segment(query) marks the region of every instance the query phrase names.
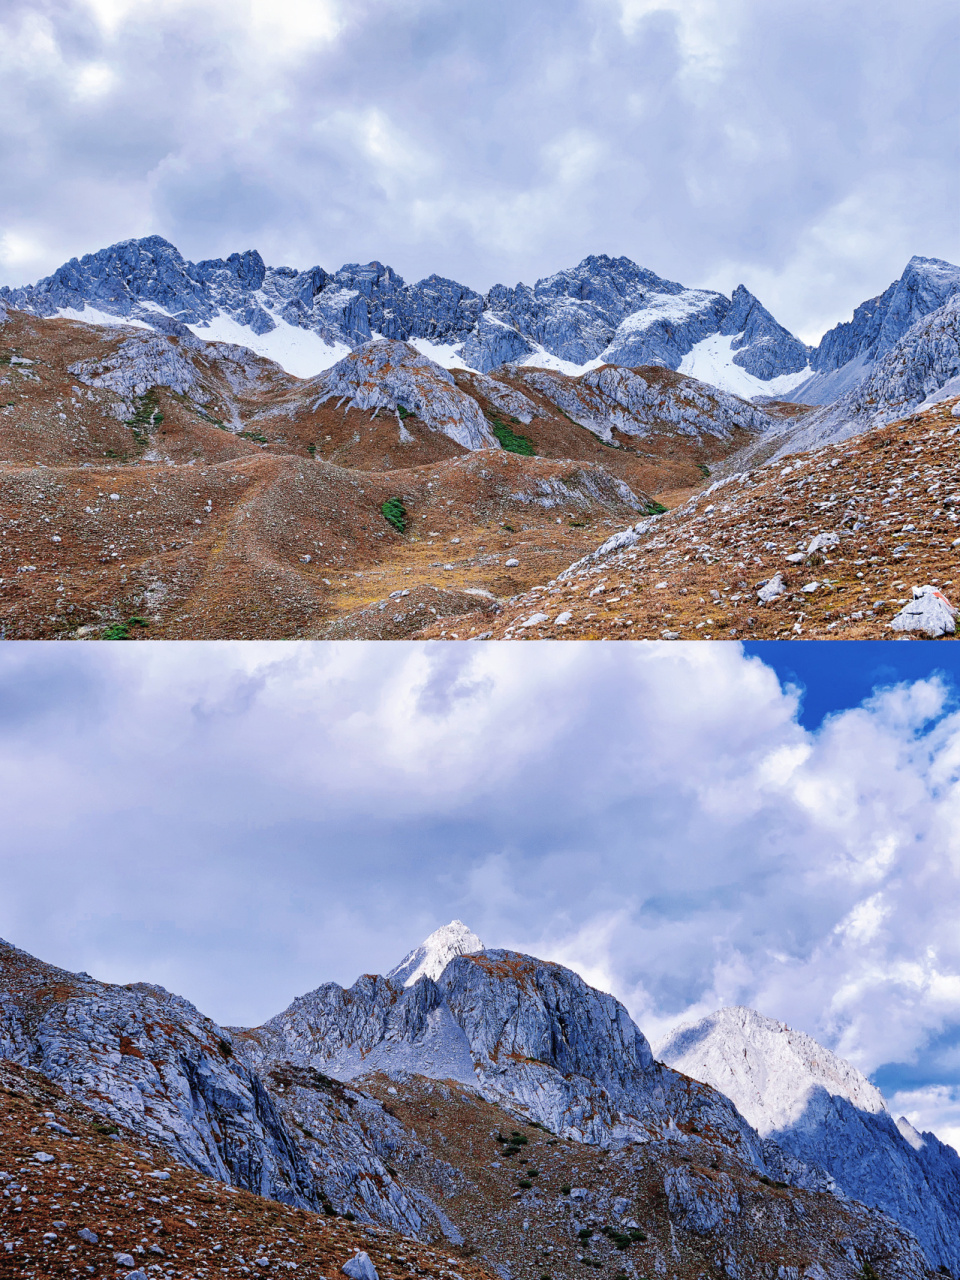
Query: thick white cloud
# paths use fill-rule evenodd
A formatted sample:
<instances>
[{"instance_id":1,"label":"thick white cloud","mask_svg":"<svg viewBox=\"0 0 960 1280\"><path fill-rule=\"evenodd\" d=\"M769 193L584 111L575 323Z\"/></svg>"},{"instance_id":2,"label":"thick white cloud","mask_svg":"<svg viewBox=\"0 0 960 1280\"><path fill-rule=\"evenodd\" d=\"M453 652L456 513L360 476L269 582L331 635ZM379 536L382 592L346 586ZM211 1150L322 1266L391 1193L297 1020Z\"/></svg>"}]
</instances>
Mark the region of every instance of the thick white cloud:
<instances>
[{"instance_id":1,"label":"thick white cloud","mask_svg":"<svg viewBox=\"0 0 960 1280\"><path fill-rule=\"evenodd\" d=\"M947 1125L960 1067L940 1046L960 1031L960 716L936 678L889 689L809 733L797 723L797 700L764 664L730 645L430 646L142 645L62 648L25 645L0 649L0 801L5 817L0 934L49 960L117 981L151 979L183 992L222 1021L257 1022L322 980L352 981L361 971L384 971L438 924L460 916L486 940L563 961L623 999L651 1038L679 1019L736 1002L756 1007L820 1038L869 1072L890 1063L913 1064L927 1082L912 1111L929 1119L940 1103Z\"/></svg>"},{"instance_id":2,"label":"thick white cloud","mask_svg":"<svg viewBox=\"0 0 960 1280\"><path fill-rule=\"evenodd\" d=\"M478 288L542 276L597 252L621 253L687 284L730 289L743 279L788 327L811 339L900 274L911 253L960 258L957 226L956 102L951 52L960 22L953 0L932 0L909 9L891 0L529 0L521 6L506 0L244 0L65 0L57 5L8 0L0 14L0 281L21 285L77 255L129 236L162 233L195 259L257 246L269 262L304 267L380 258L413 280L436 270Z\"/></svg>"}]
</instances>

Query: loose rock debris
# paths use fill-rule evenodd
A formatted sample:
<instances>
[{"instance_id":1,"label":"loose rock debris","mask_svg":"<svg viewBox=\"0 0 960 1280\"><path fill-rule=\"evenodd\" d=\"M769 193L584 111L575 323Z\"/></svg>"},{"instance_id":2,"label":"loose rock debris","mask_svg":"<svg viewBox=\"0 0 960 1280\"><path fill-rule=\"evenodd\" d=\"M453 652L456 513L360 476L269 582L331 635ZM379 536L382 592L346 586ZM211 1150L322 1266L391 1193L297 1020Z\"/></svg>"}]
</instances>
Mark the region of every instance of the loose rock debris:
<instances>
[{"instance_id":1,"label":"loose rock debris","mask_svg":"<svg viewBox=\"0 0 960 1280\"><path fill-rule=\"evenodd\" d=\"M295 1208L207 1178L174 1162L166 1151L110 1123L36 1072L6 1061L0 1064L0 1276L25 1280L35 1277L170 1277L174 1280L212 1276L290 1275L308 1280L333 1279L352 1258L363 1258L377 1280L497 1280L494 1272L444 1243L441 1251L384 1228Z\"/></svg>"},{"instance_id":2,"label":"loose rock debris","mask_svg":"<svg viewBox=\"0 0 960 1280\"><path fill-rule=\"evenodd\" d=\"M954 602L960 595L960 429L954 414L955 398L850 439L716 482L665 515L648 518L619 533L551 581L509 601L491 629L493 639L662 639L665 629L682 639L881 639L953 635ZM929 625L890 628L905 605L905 618L931 620ZM455 625L451 619L424 632L433 638L448 638Z\"/></svg>"}]
</instances>

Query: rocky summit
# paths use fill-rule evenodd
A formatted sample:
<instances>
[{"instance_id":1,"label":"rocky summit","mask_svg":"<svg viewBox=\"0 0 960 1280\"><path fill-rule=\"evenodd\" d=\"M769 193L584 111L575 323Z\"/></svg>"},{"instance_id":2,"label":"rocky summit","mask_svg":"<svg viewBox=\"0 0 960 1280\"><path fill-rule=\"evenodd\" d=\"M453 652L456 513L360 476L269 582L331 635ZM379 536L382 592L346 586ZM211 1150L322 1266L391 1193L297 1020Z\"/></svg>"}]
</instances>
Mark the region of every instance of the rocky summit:
<instances>
[{"instance_id":1,"label":"rocky summit","mask_svg":"<svg viewBox=\"0 0 960 1280\"><path fill-rule=\"evenodd\" d=\"M797 1113L790 1053L846 1103L845 1122L859 1121L860 1156L878 1180L886 1166L901 1190L921 1171L948 1206L957 1155L939 1143L936 1158L909 1162L890 1144L881 1098L853 1069L794 1033L740 1010L733 1026L748 1029L747 1065L720 1074L744 1107L705 1077L704 1063L722 1063L724 1050L706 1050L713 1028L677 1031L669 1051L687 1070L661 1061L622 1005L562 966L484 944L456 920L433 934L386 977L366 974L349 989L325 983L258 1028L220 1027L185 1000L147 983L116 986L56 968L0 942L0 1126L0 1275L230 1274L291 1270L313 1278L341 1272L358 1280L431 1275L453 1280L562 1280L604 1270L623 1280L655 1275L803 1280L916 1280L957 1270L948 1247L924 1229L914 1195L865 1203L822 1156L838 1144L837 1121L822 1108L802 1106L804 1141L792 1141ZM766 1079L779 1081L766 1114L755 1103ZM728 1029L722 1043L737 1057L737 1032ZM914 1154L932 1135L902 1139Z\"/></svg>"}]
</instances>

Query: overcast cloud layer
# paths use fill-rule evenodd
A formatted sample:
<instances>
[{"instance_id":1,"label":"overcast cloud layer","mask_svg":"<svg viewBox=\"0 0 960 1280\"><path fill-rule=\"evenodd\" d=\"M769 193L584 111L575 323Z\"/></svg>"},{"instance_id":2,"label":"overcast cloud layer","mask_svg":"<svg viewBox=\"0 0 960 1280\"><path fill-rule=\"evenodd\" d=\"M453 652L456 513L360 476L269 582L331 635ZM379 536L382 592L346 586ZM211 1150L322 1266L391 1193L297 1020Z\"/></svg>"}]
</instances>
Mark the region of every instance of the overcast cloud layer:
<instances>
[{"instance_id":1,"label":"overcast cloud layer","mask_svg":"<svg viewBox=\"0 0 960 1280\"><path fill-rule=\"evenodd\" d=\"M223 1023L257 1024L324 980L350 983L363 971L384 972L437 925L462 917L490 946L510 946L565 963L624 1000L651 1039L682 1018L741 1002L813 1034L879 1078L910 1118L960 1144L960 713L935 678L890 690L808 732L797 724L795 695L737 645L140 645L132 646L0 646L0 806L5 817L0 870L0 935L49 961L112 981L151 980L186 995Z\"/></svg>"},{"instance_id":2,"label":"overcast cloud layer","mask_svg":"<svg viewBox=\"0 0 960 1280\"><path fill-rule=\"evenodd\" d=\"M793 330L809 341L888 285L914 253L959 261L956 68L959 15L955 0L777 0L350 0L4 0L0 25L0 283L29 283L69 258L132 236L161 233L196 260L257 246L272 265L335 267L379 258L413 281L434 271L478 288L548 275L593 253L623 254L682 283L730 290L742 280Z\"/></svg>"}]
</instances>

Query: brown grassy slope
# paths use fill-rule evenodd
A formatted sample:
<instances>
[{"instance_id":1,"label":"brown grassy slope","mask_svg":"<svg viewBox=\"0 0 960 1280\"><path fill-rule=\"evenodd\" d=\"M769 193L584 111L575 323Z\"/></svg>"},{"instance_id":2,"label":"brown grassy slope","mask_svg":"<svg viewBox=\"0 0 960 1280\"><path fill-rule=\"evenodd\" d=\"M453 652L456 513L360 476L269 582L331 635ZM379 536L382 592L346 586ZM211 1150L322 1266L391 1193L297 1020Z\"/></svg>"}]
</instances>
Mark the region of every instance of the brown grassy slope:
<instances>
[{"instance_id":1,"label":"brown grassy slope","mask_svg":"<svg viewBox=\"0 0 960 1280\"><path fill-rule=\"evenodd\" d=\"M472 587L511 595L547 578L637 513L619 499L608 477L591 466L484 451L433 466L386 473L358 472L305 458L259 455L206 466L25 467L0 464L0 617L6 638L45 638L99 633L95 629L136 616L148 622L132 634L160 638L276 638L317 635L334 619L397 590L419 586ZM382 516L381 504L396 495L406 504L410 526L403 537ZM559 482L570 499L548 509L533 500Z\"/></svg>"},{"instance_id":2,"label":"brown grassy slope","mask_svg":"<svg viewBox=\"0 0 960 1280\"><path fill-rule=\"evenodd\" d=\"M510 603L490 629L494 638L537 639L683 638L688 639L753 638L874 639L891 637L886 625L917 585L938 584L955 606L960 596L960 429L951 400L860 436L748 472L670 512L633 548L590 565L587 573L549 584ZM786 561L818 533L839 533L840 545L800 563ZM789 590L771 605L759 606L755 586L780 571ZM455 619L437 623L420 633L426 637L463 638L463 625ZM525 627L523 622L544 613L547 619ZM564 612L571 615L565 626L555 621Z\"/></svg>"},{"instance_id":3,"label":"brown grassy slope","mask_svg":"<svg viewBox=\"0 0 960 1280\"><path fill-rule=\"evenodd\" d=\"M143 619L130 633L135 638L411 636L432 614L490 605L472 592L508 599L544 582L637 514L611 491L603 476L616 476L638 494L682 495L704 482L702 472L741 441L695 440L659 423L646 438L624 437L611 449L507 369L500 380L536 403L536 417L515 429L530 439L540 457L524 458L498 450L473 454L409 416L402 444L396 417L317 403L310 385L251 353L220 344L171 346L190 358L199 380L193 399L159 387L150 392L151 425L134 430L115 391L81 385L68 368L78 360L105 360L130 338L154 337L141 329L107 328L10 312L0 336L0 625L6 638L98 636L111 624ZM393 496L402 496L411 518L402 539L382 518L380 504ZM536 487L558 477L571 491L551 504ZM493 413L472 375L457 372L458 383ZM405 590L417 599L395 609L384 602Z\"/></svg>"},{"instance_id":4,"label":"brown grassy slope","mask_svg":"<svg viewBox=\"0 0 960 1280\"><path fill-rule=\"evenodd\" d=\"M338 1276L341 1265L359 1249L369 1254L383 1280L434 1277L438 1280L493 1280L487 1268L443 1244L439 1250L388 1231L298 1209L231 1188L172 1162L167 1152L108 1123L35 1072L4 1061L0 1067L0 1276L12 1278L124 1275L129 1268L116 1263L115 1253L128 1253L143 1272L183 1277L295 1274L307 1280ZM82 1228L98 1237L94 1244L78 1236ZM52 1162L38 1162L38 1151L54 1157ZM69 1132L70 1136L49 1127L50 1122Z\"/></svg>"}]
</instances>

